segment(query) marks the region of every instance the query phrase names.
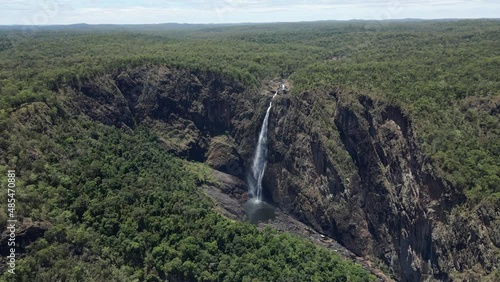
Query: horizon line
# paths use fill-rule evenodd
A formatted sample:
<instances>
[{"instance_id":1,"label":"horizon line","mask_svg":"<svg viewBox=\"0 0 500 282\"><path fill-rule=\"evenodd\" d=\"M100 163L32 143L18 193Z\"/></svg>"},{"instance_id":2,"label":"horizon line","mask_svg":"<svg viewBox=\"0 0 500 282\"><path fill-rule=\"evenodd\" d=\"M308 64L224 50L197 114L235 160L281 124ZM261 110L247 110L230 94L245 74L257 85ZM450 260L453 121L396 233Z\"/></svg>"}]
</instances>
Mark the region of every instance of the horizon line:
<instances>
[{"instance_id":1,"label":"horizon line","mask_svg":"<svg viewBox=\"0 0 500 282\"><path fill-rule=\"evenodd\" d=\"M194 26L209 25L217 25L221 26L228 25L241 25L264 24L300 23L308 23L331 22L354 22L352 21L361 22L380 22L403 21L438 21L483 20L500 20L500 18L491 18L486 17L482 18L435 18L431 19L421 18L407 18L385 19L359 19L335 20L336 19L326 20L285 21L265 22L243 22L221 23L210 22L204 23L194 23L172 22L148 23L134 23L130 24L122 23L89 23L83 22L64 24L42 24L36 25L14 24L0 24L0 27L43 27L68 26L68 27L77 25L96 26L142 26L165 25L169 24L172 25L190 25Z\"/></svg>"}]
</instances>

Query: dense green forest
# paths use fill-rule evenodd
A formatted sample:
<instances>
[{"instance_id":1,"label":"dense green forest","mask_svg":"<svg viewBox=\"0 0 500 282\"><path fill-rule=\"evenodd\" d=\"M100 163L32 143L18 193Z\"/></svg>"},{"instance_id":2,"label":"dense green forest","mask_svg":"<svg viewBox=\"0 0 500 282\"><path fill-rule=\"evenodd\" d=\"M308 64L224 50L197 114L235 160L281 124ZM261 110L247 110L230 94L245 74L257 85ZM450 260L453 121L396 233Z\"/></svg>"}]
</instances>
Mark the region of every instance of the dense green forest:
<instances>
[{"instance_id":1,"label":"dense green forest","mask_svg":"<svg viewBox=\"0 0 500 282\"><path fill-rule=\"evenodd\" d=\"M146 63L163 63L168 65L214 71L236 79L250 86L257 87L264 78L292 75L295 93L317 90L328 91L335 87L363 91L402 106L418 122L420 140L428 155L454 184L470 191L470 199L500 192L500 150L498 113L493 115L480 109L485 100L498 101L500 85L498 74L500 59L498 21L478 20L470 21L408 23L379 23L375 22L347 23L312 23L200 28L166 31L143 27L130 30L117 28L84 28L59 31L45 30L0 32L0 77L3 115L27 102L55 100L57 88L65 83L76 82L119 67L139 65Z\"/></svg>"},{"instance_id":2,"label":"dense green forest","mask_svg":"<svg viewBox=\"0 0 500 282\"><path fill-rule=\"evenodd\" d=\"M293 85L292 96L307 92L327 92L339 88L372 96L402 107L414 121L420 145L439 173L467 195L466 207L500 198L500 123L498 105L500 101L500 21L490 20L468 21L380 22L339 22L268 24L232 26L203 26L173 29L157 27L70 27L59 29L39 27L32 30L0 29L0 168L18 170L18 212L20 216L51 224L48 232L27 248L27 255L18 261L16 281L88 281L158 281L167 279L174 281L363 281L374 279L360 267L342 260L335 254L287 234L279 235L270 228L260 232L251 224L231 221L213 211L212 203L197 190L201 184L212 181L201 164L192 164L166 153L148 128L138 128L132 132L100 124L79 116L71 116L65 103L59 97L59 89L69 84L73 85L120 68L156 64L215 73L239 81L249 89L258 90L266 78L289 77ZM1 229L5 230L6 210L2 208L0 216ZM11 281L7 273L3 273L0 280ZM6 202L6 195L1 195L2 203Z\"/></svg>"},{"instance_id":3,"label":"dense green forest","mask_svg":"<svg viewBox=\"0 0 500 282\"><path fill-rule=\"evenodd\" d=\"M18 213L34 221L49 220L52 227L29 248L29 256L19 261L14 279L7 273L2 274L4 281L159 281L167 279L173 281L368 281L370 276L358 266L345 262L332 252L324 250L290 235L279 235L269 228L260 233L252 224L230 221L215 213L211 202L197 190L199 185L210 180L200 165L189 164L166 153L154 136L141 129L131 135L114 128L88 122L76 121L64 122L55 118L56 124L46 131L40 141L40 157L30 165L29 157L20 153L22 146L29 146L30 140L17 140L18 144L8 154L18 154L17 165L25 169L19 182ZM27 136L37 128L16 128L18 136ZM6 218L2 212L2 229Z\"/></svg>"}]
</instances>

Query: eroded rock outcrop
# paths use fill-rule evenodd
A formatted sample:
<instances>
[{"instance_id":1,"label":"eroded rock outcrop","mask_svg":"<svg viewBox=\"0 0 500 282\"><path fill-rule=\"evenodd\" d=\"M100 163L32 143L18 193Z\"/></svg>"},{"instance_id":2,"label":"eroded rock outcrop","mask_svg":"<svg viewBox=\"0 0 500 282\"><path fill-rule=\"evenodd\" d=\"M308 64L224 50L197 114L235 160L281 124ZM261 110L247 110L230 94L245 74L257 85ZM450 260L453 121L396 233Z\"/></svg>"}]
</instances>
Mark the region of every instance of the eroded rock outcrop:
<instances>
[{"instance_id":1,"label":"eroded rock outcrop","mask_svg":"<svg viewBox=\"0 0 500 282\"><path fill-rule=\"evenodd\" d=\"M46 231L50 228L50 223L37 221L33 222L30 218L24 218L22 222L16 224L16 234L15 238L17 259L24 256L26 251L30 244L34 242L43 236ZM0 263L1 263L0 270L1 274L7 267L8 258L6 257L10 255L10 248L11 248L8 244L10 237L8 233L4 232L0 238L0 252L1 256Z\"/></svg>"}]
</instances>

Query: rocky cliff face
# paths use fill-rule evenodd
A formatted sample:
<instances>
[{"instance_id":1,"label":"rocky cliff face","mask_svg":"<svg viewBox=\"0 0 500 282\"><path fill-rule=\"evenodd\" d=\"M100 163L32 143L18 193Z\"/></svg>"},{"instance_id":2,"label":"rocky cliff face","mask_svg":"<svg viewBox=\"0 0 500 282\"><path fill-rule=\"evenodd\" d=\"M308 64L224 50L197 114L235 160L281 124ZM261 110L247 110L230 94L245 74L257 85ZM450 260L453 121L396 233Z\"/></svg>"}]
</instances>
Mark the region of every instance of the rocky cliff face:
<instances>
[{"instance_id":1,"label":"rocky cliff face","mask_svg":"<svg viewBox=\"0 0 500 282\"><path fill-rule=\"evenodd\" d=\"M264 186L271 191L273 200L281 207L321 231L333 237L359 256L368 256L387 265L396 278L403 281L440 280L450 280L452 275L467 279L476 279L492 270L499 262L497 237L499 228L490 224L494 221L498 222L498 205L491 204L481 208L475 214L461 214L453 208L465 202L465 196L433 172L432 166L422 153L417 143L413 124L399 108L375 101L366 96L336 91L323 96L305 93L298 97L282 97L272 115L270 137L272 155ZM471 272L457 276L455 272Z\"/></svg>"},{"instance_id":2,"label":"rocky cliff face","mask_svg":"<svg viewBox=\"0 0 500 282\"><path fill-rule=\"evenodd\" d=\"M414 125L400 109L372 99L366 96L339 91L329 93L304 93L297 96L283 95L276 97L269 124L270 154L264 181L265 196L275 202L281 209L321 232L332 237L359 256L365 256L386 266L395 278L405 281L416 281L429 279L449 280L453 278L474 279L494 271L499 264L500 212L498 204L484 204L467 213L455 208L466 200L464 196L436 174L418 146ZM208 73L175 69L159 66L148 66L140 68L121 70L61 90L63 109L70 115L84 115L107 124L132 129L138 126L145 126L154 130L165 148L174 154L192 160L204 162L219 170L244 179L245 167L250 161L262 121L271 93L249 91L236 82Z\"/></svg>"},{"instance_id":3,"label":"rocky cliff face","mask_svg":"<svg viewBox=\"0 0 500 282\"><path fill-rule=\"evenodd\" d=\"M244 159L248 159L253 149L254 135L258 128L255 108L256 96L249 95L240 84L211 73L183 70L161 66L147 66L140 68L121 70L60 90L64 106L69 115L84 115L108 125L133 129L138 126L145 126L153 129L166 149L175 155L199 162L207 162L219 170L242 176L243 174Z\"/></svg>"}]
</instances>

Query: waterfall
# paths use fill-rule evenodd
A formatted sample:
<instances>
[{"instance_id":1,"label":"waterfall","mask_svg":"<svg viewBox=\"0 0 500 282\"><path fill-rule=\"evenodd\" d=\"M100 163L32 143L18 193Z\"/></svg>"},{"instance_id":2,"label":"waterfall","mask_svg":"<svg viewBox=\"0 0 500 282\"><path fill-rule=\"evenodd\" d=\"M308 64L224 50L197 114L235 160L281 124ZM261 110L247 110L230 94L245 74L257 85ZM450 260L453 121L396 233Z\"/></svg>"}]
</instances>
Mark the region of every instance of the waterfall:
<instances>
[{"instance_id":1,"label":"waterfall","mask_svg":"<svg viewBox=\"0 0 500 282\"><path fill-rule=\"evenodd\" d=\"M264 119L260 132L257 145L255 151L251 168L251 173L250 178L248 181L250 191L249 191L252 196L254 201L258 202L262 202L262 181L264 174L267 162L267 143L268 121L270 112L272 105L272 101L271 100ZM272 100L276 96L278 91L273 95Z\"/></svg>"}]
</instances>

